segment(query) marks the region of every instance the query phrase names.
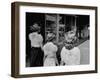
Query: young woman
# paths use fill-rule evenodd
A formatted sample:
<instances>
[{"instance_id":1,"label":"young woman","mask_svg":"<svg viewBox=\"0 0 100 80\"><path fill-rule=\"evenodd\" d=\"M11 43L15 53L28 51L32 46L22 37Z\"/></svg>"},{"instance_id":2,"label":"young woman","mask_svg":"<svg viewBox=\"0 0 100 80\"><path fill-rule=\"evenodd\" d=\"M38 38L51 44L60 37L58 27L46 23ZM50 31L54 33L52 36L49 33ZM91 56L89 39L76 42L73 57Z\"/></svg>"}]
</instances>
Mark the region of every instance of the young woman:
<instances>
[{"instance_id":1,"label":"young woman","mask_svg":"<svg viewBox=\"0 0 100 80\"><path fill-rule=\"evenodd\" d=\"M77 42L77 39L75 35L76 35L76 31L72 30L69 30L69 31L65 33L65 37L64 46L61 51L61 65L79 65L80 63L80 49L77 47L75 47L75 43Z\"/></svg>"},{"instance_id":2,"label":"young woman","mask_svg":"<svg viewBox=\"0 0 100 80\"><path fill-rule=\"evenodd\" d=\"M35 23L30 27L32 32L32 33L29 34L29 39L31 42L31 52L30 56L31 54L30 63L30 67L43 66L43 56L44 56L43 52L41 48L42 46L43 38L41 34L39 34L40 28L38 24L36 23Z\"/></svg>"},{"instance_id":3,"label":"young woman","mask_svg":"<svg viewBox=\"0 0 100 80\"><path fill-rule=\"evenodd\" d=\"M49 37L47 39L47 43L43 46L44 56L44 66L54 66L58 65L58 62L56 57L56 53L58 49L56 45L54 43L54 37L55 37L53 33L49 33L47 37Z\"/></svg>"}]
</instances>

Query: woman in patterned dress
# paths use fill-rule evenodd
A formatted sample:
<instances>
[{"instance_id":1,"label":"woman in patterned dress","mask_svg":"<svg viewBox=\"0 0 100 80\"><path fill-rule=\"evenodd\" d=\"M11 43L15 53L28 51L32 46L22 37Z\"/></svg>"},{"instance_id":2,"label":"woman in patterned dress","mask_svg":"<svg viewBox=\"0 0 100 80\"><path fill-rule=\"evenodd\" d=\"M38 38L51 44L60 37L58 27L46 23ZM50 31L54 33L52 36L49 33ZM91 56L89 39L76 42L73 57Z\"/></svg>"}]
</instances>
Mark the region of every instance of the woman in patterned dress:
<instances>
[{"instance_id":1,"label":"woman in patterned dress","mask_svg":"<svg viewBox=\"0 0 100 80\"><path fill-rule=\"evenodd\" d=\"M47 38L47 43L43 46L44 56L44 66L54 66L58 65L58 61L56 55L56 53L58 49L56 45L54 43L54 37L55 37L53 33L49 33L47 37L48 39Z\"/></svg>"}]
</instances>

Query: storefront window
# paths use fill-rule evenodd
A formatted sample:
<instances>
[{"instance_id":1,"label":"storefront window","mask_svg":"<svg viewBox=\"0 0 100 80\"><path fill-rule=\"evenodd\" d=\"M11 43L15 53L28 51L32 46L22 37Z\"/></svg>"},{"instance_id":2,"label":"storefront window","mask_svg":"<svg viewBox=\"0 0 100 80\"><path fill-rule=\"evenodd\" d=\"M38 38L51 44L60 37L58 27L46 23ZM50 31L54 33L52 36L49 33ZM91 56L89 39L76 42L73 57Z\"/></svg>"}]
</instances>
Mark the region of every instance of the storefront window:
<instances>
[{"instance_id":1,"label":"storefront window","mask_svg":"<svg viewBox=\"0 0 100 80\"><path fill-rule=\"evenodd\" d=\"M64 38L65 29L66 29L71 26L72 26L76 26L75 21L75 16L71 15L70 17L70 15L66 15L54 14L46 14L45 17L46 17L45 20L45 36L47 39L47 35L50 33L54 33L56 36L55 37L55 41L59 43L59 44L63 42ZM72 28L73 28L74 27L72 27Z\"/></svg>"}]
</instances>

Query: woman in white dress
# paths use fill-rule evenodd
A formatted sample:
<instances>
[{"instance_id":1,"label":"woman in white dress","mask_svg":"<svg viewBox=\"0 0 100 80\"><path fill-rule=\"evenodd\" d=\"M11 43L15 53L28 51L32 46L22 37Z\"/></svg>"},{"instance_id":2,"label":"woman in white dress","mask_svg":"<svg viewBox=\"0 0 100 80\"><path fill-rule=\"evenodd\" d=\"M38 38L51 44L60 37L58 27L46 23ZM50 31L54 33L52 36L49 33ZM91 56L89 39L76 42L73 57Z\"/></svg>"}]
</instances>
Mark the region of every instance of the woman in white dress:
<instances>
[{"instance_id":1,"label":"woman in white dress","mask_svg":"<svg viewBox=\"0 0 100 80\"><path fill-rule=\"evenodd\" d=\"M55 37L53 33L49 33L47 37L48 37L47 41L48 40L46 44L43 46L44 56L44 66L54 66L58 65L58 62L56 57L56 53L58 49L56 45L53 43L54 39L54 37Z\"/></svg>"},{"instance_id":2,"label":"woman in white dress","mask_svg":"<svg viewBox=\"0 0 100 80\"><path fill-rule=\"evenodd\" d=\"M77 39L75 35L76 35L76 32L73 30L71 30L65 33L65 39L64 46L61 51L61 55L60 53L61 57L61 65L79 65L80 63L80 49L77 47L75 47L75 42L76 44Z\"/></svg>"}]
</instances>

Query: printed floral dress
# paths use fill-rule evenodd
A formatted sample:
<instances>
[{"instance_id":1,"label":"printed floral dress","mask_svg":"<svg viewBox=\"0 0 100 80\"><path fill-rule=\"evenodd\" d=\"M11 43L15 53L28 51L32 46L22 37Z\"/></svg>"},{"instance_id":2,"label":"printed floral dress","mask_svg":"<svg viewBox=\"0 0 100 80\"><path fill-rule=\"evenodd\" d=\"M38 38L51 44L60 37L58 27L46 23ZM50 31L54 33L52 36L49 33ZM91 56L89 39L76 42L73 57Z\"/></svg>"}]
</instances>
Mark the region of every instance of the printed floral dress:
<instances>
[{"instance_id":1,"label":"printed floral dress","mask_svg":"<svg viewBox=\"0 0 100 80\"><path fill-rule=\"evenodd\" d=\"M47 42L43 47L44 53L44 66L56 66L57 62L56 53L58 49L56 45L51 42Z\"/></svg>"}]
</instances>

